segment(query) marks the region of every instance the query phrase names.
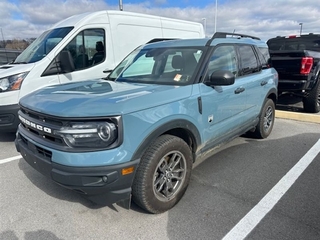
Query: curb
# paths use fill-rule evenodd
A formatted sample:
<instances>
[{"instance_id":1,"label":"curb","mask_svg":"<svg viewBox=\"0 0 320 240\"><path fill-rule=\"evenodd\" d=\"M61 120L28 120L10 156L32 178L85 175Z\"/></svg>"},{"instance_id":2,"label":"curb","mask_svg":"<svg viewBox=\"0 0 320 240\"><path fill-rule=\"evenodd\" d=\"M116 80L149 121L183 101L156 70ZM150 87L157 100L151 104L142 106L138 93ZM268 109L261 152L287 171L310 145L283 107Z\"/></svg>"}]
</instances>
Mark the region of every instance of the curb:
<instances>
[{"instance_id":1,"label":"curb","mask_svg":"<svg viewBox=\"0 0 320 240\"><path fill-rule=\"evenodd\" d=\"M319 123L320 125L320 115L311 114L303 113L290 112L278 110L275 111L275 116L276 118L280 118L294 120L313 123Z\"/></svg>"}]
</instances>

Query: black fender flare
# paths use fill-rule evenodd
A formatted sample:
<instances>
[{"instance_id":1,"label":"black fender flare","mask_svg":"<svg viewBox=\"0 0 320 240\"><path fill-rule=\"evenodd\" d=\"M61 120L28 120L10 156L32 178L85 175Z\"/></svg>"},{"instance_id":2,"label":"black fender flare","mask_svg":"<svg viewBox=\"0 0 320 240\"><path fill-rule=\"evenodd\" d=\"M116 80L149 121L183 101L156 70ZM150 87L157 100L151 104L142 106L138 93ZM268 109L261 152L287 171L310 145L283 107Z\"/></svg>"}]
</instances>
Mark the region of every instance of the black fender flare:
<instances>
[{"instance_id":1,"label":"black fender flare","mask_svg":"<svg viewBox=\"0 0 320 240\"><path fill-rule=\"evenodd\" d=\"M267 99L272 99L276 105L278 98L278 92L276 88L273 88L269 90L265 98L264 103L265 103Z\"/></svg>"}]
</instances>

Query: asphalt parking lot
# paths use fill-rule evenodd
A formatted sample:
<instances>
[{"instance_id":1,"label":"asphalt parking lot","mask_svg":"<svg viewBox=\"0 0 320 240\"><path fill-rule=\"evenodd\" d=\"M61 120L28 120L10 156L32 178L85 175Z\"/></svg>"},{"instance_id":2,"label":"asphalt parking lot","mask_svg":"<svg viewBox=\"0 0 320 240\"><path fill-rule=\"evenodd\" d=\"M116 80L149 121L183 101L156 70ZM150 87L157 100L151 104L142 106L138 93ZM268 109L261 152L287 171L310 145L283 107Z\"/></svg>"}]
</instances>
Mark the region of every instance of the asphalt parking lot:
<instances>
[{"instance_id":1,"label":"asphalt parking lot","mask_svg":"<svg viewBox=\"0 0 320 240\"><path fill-rule=\"evenodd\" d=\"M16 152L13 144L14 134L0 135L0 240L87 239L233 239L320 239L320 181L319 174L320 166L320 114L314 114L319 123L289 119L290 114L307 115L299 111L299 102L288 104L286 108L294 108L298 110L283 109L279 101L274 130L268 139L258 140L240 137L220 148L209 159L195 163L189 188L180 203L168 212L157 215L147 214L133 203L130 211L116 205L104 207L96 206L79 195L55 184L31 168Z\"/></svg>"}]
</instances>

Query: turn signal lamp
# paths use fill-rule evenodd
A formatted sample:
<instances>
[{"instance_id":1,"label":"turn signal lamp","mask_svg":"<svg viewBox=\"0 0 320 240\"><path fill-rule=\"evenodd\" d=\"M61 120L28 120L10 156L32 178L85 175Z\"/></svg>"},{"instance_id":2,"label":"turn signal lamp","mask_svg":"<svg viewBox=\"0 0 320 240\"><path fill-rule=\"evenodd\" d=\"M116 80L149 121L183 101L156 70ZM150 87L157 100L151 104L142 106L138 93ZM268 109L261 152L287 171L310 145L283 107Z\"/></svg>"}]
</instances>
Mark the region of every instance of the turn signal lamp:
<instances>
[{"instance_id":1,"label":"turn signal lamp","mask_svg":"<svg viewBox=\"0 0 320 240\"><path fill-rule=\"evenodd\" d=\"M124 167L121 171L122 175L126 175L130 174L134 172L134 168L132 165L131 167L125 168Z\"/></svg>"}]
</instances>

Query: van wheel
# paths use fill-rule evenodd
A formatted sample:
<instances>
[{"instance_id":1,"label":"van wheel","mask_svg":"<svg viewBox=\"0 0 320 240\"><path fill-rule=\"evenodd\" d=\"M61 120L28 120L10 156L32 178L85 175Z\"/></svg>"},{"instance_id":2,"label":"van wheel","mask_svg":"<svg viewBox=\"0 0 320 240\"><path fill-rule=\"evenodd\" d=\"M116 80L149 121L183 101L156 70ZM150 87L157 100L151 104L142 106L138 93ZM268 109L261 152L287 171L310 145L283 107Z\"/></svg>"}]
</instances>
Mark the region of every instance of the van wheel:
<instances>
[{"instance_id":1,"label":"van wheel","mask_svg":"<svg viewBox=\"0 0 320 240\"><path fill-rule=\"evenodd\" d=\"M186 190L190 180L193 159L190 147L180 138L170 135L162 135L151 144L143 155L136 173L132 187L132 193L133 201L148 212L153 213L161 213L170 209L179 202Z\"/></svg>"},{"instance_id":2,"label":"van wheel","mask_svg":"<svg viewBox=\"0 0 320 240\"><path fill-rule=\"evenodd\" d=\"M272 99L267 99L264 105L260 114L258 125L256 127L255 131L253 132L253 136L256 138L261 138L259 139L267 138L270 134L273 128L275 116L275 105Z\"/></svg>"},{"instance_id":3,"label":"van wheel","mask_svg":"<svg viewBox=\"0 0 320 240\"><path fill-rule=\"evenodd\" d=\"M303 105L305 112L314 113L318 113L320 110L320 78L318 78L318 81L316 85L309 93L308 97L304 98L303 101Z\"/></svg>"}]
</instances>

